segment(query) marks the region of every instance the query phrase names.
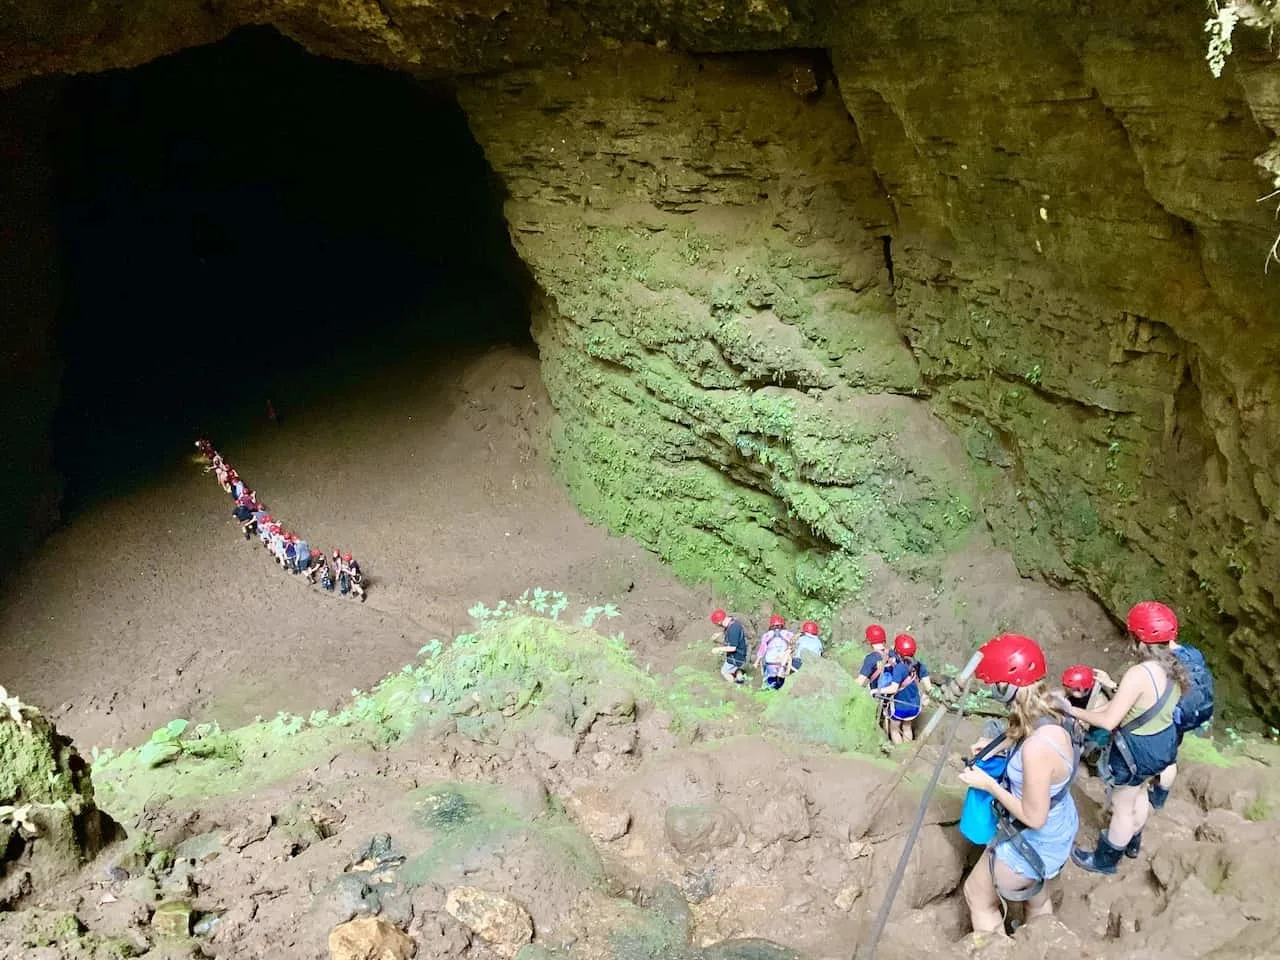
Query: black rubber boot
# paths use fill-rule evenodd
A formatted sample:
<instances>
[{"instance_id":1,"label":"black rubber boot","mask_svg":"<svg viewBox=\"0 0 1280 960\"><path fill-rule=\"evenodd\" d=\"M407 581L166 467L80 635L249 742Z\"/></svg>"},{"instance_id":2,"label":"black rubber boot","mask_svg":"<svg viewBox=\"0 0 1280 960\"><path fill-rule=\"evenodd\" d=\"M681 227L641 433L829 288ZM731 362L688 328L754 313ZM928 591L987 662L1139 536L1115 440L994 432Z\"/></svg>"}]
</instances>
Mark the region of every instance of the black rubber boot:
<instances>
[{"instance_id":1,"label":"black rubber boot","mask_svg":"<svg viewBox=\"0 0 1280 960\"><path fill-rule=\"evenodd\" d=\"M1152 784L1149 788L1149 800L1150 804L1153 809L1161 809L1164 807L1169 795L1169 790L1163 788L1157 784Z\"/></svg>"},{"instance_id":2,"label":"black rubber boot","mask_svg":"<svg viewBox=\"0 0 1280 960\"><path fill-rule=\"evenodd\" d=\"M1129 842L1124 849L1124 856L1131 859L1136 859L1141 849L1141 844L1142 834L1139 832L1134 834Z\"/></svg>"},{"instance_id":3,"label":"black rubber boot","mask_svg":"<svg viewBox=\"0 0 1280 960\"><path fill-rule=\"evenodd\" d=\"M1073 848L1071 858L1074 863L1087 871L1097 873L1109 875L1116 873L1116 866L1123 850L1110 844L1105 833L1099 835L1096 850L1088 851L1081 848Z\"/></svg>"}]
</instances>

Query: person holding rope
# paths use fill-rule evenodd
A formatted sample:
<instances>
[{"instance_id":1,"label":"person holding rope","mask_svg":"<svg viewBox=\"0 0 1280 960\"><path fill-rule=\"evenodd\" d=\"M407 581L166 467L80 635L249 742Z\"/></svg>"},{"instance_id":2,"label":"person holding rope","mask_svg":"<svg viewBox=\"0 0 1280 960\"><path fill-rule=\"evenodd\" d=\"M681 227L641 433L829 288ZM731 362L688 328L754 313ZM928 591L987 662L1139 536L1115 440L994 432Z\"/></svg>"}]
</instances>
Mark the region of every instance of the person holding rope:
<instances>
[{"instance_id":1,"label":"person holding rope","mask_svg":"<svg viewBox=\"0 0 1280 960\"><path fill-rule=\"evenodd\" d=\"M1052 914L1052 904L1046 884L1060 873L1070 855L1079 824L1079 815L1070 789L1078 767L1078 753L1064 722L1063 704L1045 683L1046 659L1037 642L1019 634L1001 634L984 645L975 676L993 687L995 697L1010 705L1005 732L973 744L971 758L959 779L968 786L991 795L995 817L994 831L981 858L964 881L963 892L975 934L1004 932L1004 902L1026 902L1026 921ZM1007 758L1003 773L995 777L977 764L1002 752Z\"/></svg>"},{"instance_id":2,"label":"person holding rope","mask_svg":"<svg viewBox=\"0 0 1280 960\"><path fill-rule=\"evenodd\" d=\"M1169 644L1175 633L1143 603L1133 607L1127 621L1133 649L1143 660L1126 671L1109 703L1095 711L1068 706L1069 715L1090 725L1112 732L1098 764L1099 775L1110 788L1112 812L1108 827L1100 833L1095 850L1073 849L1072 861L1089 872L1114 874L1121 855L1135 859L1140 851L1142 831L1151 811L1147 783L1175 762L1179 740L1173 714L1181 692L1192 687L1185 664L1170 652Z\"/></svg>"},{"instance_id":3,"label":"person holding rope","mask_svg":"<svg viewBox=\"0 0 1280 960\"><path fill-rule=\"evenodd\" d=\"M775 614L770 617L768 628L761 636L752 667L761 670L762 683L761 689L780 690L791 670L794 635L786 629L786 619L780 615Z\"/></svg>"}]
</instances>

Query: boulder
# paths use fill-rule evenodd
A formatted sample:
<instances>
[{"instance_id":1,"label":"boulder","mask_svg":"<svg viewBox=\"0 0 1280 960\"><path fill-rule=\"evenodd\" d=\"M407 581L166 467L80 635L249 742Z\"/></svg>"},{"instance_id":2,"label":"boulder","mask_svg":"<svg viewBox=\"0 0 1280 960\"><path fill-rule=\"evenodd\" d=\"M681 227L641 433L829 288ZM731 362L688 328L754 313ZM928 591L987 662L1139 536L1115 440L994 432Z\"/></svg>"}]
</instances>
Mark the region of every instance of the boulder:
<instances>
[{"instance_id":1,"label":"boulder","mask_svg":"<svg viewBox=\"0 0 1280 960\"><path fill-rule=\"evenodd\" d=\"M502 957L514 957L521 947L532 940L533 932L532 920L527 910L515 902L497 894L474 887L464 886L449 890L444 910L488 944Z\"/></svg>"},{"instance_id":2,"label":"boulder","mask_svg":"<svg viewBox=\"0 0 1280 960\"><path fill-rule=\"evenodd\" d=\"M416 954L416 944L408 935L384 919L375 917L357 919L341 924L332 930L328 939L330 960L408 960Z\"/></svg>"},{"instance_id":3,"label":"boulder","mask_svg":"<svg viewBox=\"0 0 1280 960\"><path fill-rule=\"evenodd\" d=\"M151 920L151 925L158 937L165 938L185 938L191 934L192 906L188 900L172 900L160 904L156 908Z\"/></svg>"},{"instance_id":4,"label":"boulder","mask_svg":"<svg viewBox=\"0 0 1280 960\"><path fill-rule=\"evenodd\" d=\"M666 837L674 849L681 854L688 855L713 850L734 843L739 835L741 828L736 816L726 808L716 803L693 803L689 804L674 804L668 807L664 819Z\"/></svg>"}]
</instances>

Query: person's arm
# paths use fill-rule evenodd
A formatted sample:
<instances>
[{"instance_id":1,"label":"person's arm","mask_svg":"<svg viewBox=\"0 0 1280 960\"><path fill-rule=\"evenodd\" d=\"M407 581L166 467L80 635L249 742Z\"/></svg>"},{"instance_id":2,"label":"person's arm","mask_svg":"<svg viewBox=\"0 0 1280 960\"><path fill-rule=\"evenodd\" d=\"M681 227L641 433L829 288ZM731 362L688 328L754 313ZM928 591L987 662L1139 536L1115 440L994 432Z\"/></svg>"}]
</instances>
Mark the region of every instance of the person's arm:
<instances>
[{"instance_id":1,"label":"person's arm","mask_svg":"<svg viewBox=\"0 0 1280 960\"><path fill-rule=\"evenodd\" d=\"M865 686L869 683L870 679L869 677L860 673L855 680L856 684L861 687Z\"/></svg>"},{"instance_id":2,"label":"person's arm","mask_svg":"<svg viewBox=\"0 0 1280 960\"><path fill-rule=\"evenodd\" d=\"M1116 689L1114 697L1099 709L1091 710L1068 706L1068 714L1094 727L1109 731L1113 731L1122 724L1126 714L1137 702L1145 686L1150 682L1145 671L1139 666L1134 666L1127 671Z\"/></svg>"}]
</instances>

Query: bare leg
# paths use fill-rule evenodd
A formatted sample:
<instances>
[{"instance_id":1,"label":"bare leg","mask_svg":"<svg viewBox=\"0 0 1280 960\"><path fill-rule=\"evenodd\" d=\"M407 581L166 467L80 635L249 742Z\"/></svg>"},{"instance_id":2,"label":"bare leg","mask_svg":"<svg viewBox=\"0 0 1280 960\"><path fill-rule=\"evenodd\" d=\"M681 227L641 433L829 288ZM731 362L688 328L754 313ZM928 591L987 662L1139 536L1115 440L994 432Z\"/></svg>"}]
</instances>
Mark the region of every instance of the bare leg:
<instances>
[{"instance_id":1,"label":"bare leg","mask_svg":"<svg viewBox=\"0 0 1280 960\"><path fill-rule=\"evenodd\" d=\"M1177 774L1177 763L1167 766L1161 773L1159 777L1159 786L1166 791L1170 791L1175 781Z\"/></svg>"},{"instance_id":2,"label":"bare leg","mask_svg":"<svg viewBox=\"0 0 1280 960\"><path fill-rule=\"evenodd\" d=\"M901 721L889 720L890 739L893 744L900 744L904 742L904 736Z\"/></svg>"},{"instance_id":3,"label":"bare leg","mask_svg":"<svg viewBox=\"0 0 1280 960\"><path fill-rule=\"evenodd\" d=\"M1115 787L1112 796L1112 814L1106 833L1107 840L1114 847L1123 849L1145 822L1150 809L1147 799L1146 784L1136 786ZM1139 816L1139 803L1142 809Z\"/></svg>"},{"instance_id":4,"label":"bare leg","mask_svg":"<svg viewBox=\"0 0 1280 960\"><path fill-rule=\"evenodd\" d=\"M1003 932L1004 920L1000 901L991 880L989 858L993 855L988 851L977 862L963 884L963 894L970 913L971 925L975 933L990 933Z\"/></svg>"},{"instance_id":5,"label":"bare leg","mask_svg":"<svg viewBox=\"0 0 1280 960\"><path fill-rule=\"evenodd\" d=\"M901 721L901 727L903 742L913 742L914 738L914 720Z\"/></svg>"},{"instance_id":6,"label":"bare leg","mask_svg":"<svg viewBox=\"0 0 1280 960\"><path fill-rule=\"evenodd\" d=\"M1032 897L1026 902L1025 913L1026 922L1030 923L1038 918L1053 916L1053 906L1050 885L1051 881L1047 881L1039 893Z\"/></svg>"}]
</instances>

